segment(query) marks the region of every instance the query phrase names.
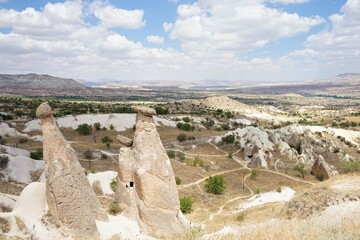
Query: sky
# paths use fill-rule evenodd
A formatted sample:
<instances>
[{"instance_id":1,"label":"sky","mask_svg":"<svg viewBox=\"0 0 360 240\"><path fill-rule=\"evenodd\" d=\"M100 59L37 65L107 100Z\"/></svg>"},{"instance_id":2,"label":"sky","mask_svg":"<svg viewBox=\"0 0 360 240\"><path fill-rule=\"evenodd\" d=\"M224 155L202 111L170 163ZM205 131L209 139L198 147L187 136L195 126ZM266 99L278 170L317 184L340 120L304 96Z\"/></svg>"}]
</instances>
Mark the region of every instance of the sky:
<instances>
[{"instance_id":1,"label":"sky","mask_svg":"<svg viewBox=\"0 0 360 240\"><path fill-rule=\"evenodd\" d=\"M135 81L151 81L156 80L186 82L193 82L205 80L225 80L240 84L244 82L255 82L260 83L328 79L342 73L360 72L360 0L172 0L76 0L60 1L38 0L0 0L0 74L14 74L35 73L101 82L110 80Z\"/></svg>"}]
</instances>

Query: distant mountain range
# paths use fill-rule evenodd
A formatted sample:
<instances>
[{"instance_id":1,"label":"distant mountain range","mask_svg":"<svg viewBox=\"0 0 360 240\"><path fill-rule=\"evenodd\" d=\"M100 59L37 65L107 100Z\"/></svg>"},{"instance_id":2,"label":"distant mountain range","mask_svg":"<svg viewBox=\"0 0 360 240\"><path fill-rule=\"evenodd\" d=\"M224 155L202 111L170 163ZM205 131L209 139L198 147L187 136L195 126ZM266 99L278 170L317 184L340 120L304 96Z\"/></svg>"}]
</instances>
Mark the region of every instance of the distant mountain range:
<instances>
[{"instance_id":1,"label":"distant mountain range","mask_svg":"<svg viewBox=\"0 0 360 240\"><path fill-rule=\"evenodd\" d=\"M89 82L80 79L81 83L72 79L55 77L48 75L42 75L32 73L19 75L0 74L0 96L81 96L92 97L96 96L107 97L118 97L141 96L154 97L158 98L166 95L168 97L174 95L191 91L201 91L224 92L233 94L240 93L267 94L275 94L294 93L316 95L343 95L360 96L360 73L347 73L341 74L330 80L319 80L300 82L278 83L265 83L260 85L248 84L235 85L228 81L214 80L206 80L195 83L189 82L177 83L173 81L168 82L164 81L141 82L137 81L138 86L133 86L127 85L124 81L114 82L100 86L93 85L89 88Z\"/></svg>"}]
</instances>

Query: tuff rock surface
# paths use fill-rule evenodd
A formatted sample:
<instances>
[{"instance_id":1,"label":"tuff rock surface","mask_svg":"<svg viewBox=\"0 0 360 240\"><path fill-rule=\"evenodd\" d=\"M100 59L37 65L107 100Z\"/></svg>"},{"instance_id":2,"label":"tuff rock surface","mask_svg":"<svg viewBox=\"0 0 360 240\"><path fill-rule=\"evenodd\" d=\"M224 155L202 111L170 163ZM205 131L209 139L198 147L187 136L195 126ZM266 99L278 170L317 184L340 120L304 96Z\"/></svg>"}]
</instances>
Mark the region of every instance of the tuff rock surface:
<instances>
[{"instance_id":1,"label":"tuff rock surface","mask_svg":"<svg viewBox=\"0 0 360 240\"><path fill-rule=\"evenodd\" d=\"M151 109L142 108L137 110L137 117L136 128L132 147L121 147L119 155L119 167L117 197L122 213L128 217L138 222L142 229L147 233L154 236L165 236L179 233L189 227L189 223L180 211L179 197L174 175L170 161L162 144L152 117L156 113Z\"/></svg>"},{"instance_id":2,"label":"tuff rock surface","mask_svg":"<svg viewBox=\"0 0 360 240\"><path fill-rule=\"evenodd\" d=\"M46 103L42 103L38 108L36 112L37 117L41 119L41 123L43 136L43 151L45 163L46 194L49 211L53 218L59 223L61 227L69 229L78 236L98 236L95 219L105 220L107 216L101 205L99 200L93 191L77 158L76 152L65 139L58 127L55 120L52 116L52 112L50 106Z\"/></svg>"},{"instance_id":3,"label":"tuff rock surface","mask_svg":"<svg viewBox=\"0 0 360 240\"><path fill-rule=\"evenodd\" d=\"M316 161L315 161L311 169L311 174L315 176L321 180L326 180L336 175L337 173L337 171L332 170L330 166L325 162L323 157L320 154L318 158Z\"/></svg>"}]
</instances>

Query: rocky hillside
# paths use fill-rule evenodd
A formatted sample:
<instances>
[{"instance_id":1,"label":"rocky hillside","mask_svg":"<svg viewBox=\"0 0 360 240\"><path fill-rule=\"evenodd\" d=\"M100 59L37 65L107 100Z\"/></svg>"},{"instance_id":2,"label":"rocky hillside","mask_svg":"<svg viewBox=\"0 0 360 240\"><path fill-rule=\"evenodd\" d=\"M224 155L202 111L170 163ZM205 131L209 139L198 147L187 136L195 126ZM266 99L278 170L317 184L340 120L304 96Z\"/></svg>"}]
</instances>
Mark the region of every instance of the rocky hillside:
<instances>
[{"instance_id":1,"label":"rocky hillside","mask_svg":"<svg viewBox=\"0 0 360 240\"><path fill-rule=\"evenodd\" d=\"M72 79L63 78L46 75L30 74L16 75L12 75L0 74L0 95L9 95L32 96L49 96L53 95L60 96L87 95L91 95L93 91L89 88L78 82Z\"/></svg>"}]
</instances>

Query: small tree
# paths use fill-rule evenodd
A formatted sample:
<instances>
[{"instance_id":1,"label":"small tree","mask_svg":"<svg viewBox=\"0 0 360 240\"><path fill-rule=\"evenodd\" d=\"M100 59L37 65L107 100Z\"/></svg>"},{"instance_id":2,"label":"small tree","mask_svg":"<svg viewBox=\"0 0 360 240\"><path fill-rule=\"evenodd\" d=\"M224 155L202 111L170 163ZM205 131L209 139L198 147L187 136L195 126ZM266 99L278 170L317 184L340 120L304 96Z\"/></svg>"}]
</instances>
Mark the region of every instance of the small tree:
<instances>
[{"instance_id":1,"label":"small tree","mask_svg":"<svg viewBox=\"0 0 360 240\"><path fill-rule=\"evenodd\" d=\"M99 131L100 129L101 131L101 124L99 122L95 122L97 123L94 123L94 126L95 130Z\"/></svg>"},{"instance_id":2,"label":"small tree","mask_svg":"<svg viewBox=\"0 0 360 240\"><path fill-rule=\"evenodd\" d=\"M305 166L303 163L298 163L300 164L295 165L293 169L294 170L300 173L302 177L303 178L304 178L306 173Z\"/></svg>"},{"instance_id":3,"label":"small tree","mask_svg":"<svg viewBox=\"0 0 360 240\"><path fill-rule=\"evenodd\" d=\"M181 212L185 213L183 214L190 213L193 211L192 206L193 202L191 198L187 197L182 197L184 198L180 198L180 208Z\"/></svg>"},{"instance_id":4,"label":"small tree","mask_svg":"<svg viewBox=\"0 0 360 240\"><path fill-rule=\"evenodd\" d=\"M90 126L92 125L89 125L85 123L83 124L78 125L78 128L75 130L81 135L90 135L92 127Z\"/></svg>"},{"instance_id":5,"label":"small tree","mask_svg":"<svg viewBox=\"0 0 360 240\"><path fill-rule=\"evenodd\" d=\"M105 144L108 149L109 149L110 145L113 141L109 136L103 136L105 137L101 138L102 143Z\"/></svg>"},{"instance_id":6,"label":"small tree","mask_svg":"<svg viewBox=\"0 0 360 240\"><path fill-rule=\"evenodd\" d=\"M177 136L177 140L180 142L186 141L187 139L187 138L186 134L182 133Z\"/></svg>"},{"instance_id":7,"label":"small tree","mask_svg":"<svg viewBox=\"0 0 360 240\"><path fill-rule=\"evenodd\" d=\"M83 156L85 157L83 158L90 159L93 157L93 152L92 151L88 149L89 150L84 151Z\"/></svg>"},{"instance_id":8,"label":"small tree","mask_svg":"<svg viewBox=\"0 0 360 240\"><path fill-rule=\"evenodd\" d=\"M109 130L114 130L114 128L113 124L110 124L109 128L111 129Z\"/></svg>"},{"instance_id":9,"label":"small tree","mask_svg":"<svg viewBox=\"0 0 360 240\"><path fill-rule=\"evenodd\" d=\"M215 194L222 194L224 191L226 187L225 186L225 180L223 175L217 175L215 176L211 176L204 181L206 181L205 185L204 185L208 193L209 192Z\"/></svg>"},{"instance_id":10,"label":"small tree","mask_svg":"<svg viewBox=\"0 0 360 240\"><path fill-rule=\"evenodd\" d=\"M233 135L228 135L224 137L222 137L222 141L226 143L227 144L234 143L235 139L235 136Z\"/></svg>"}]
</instances>

